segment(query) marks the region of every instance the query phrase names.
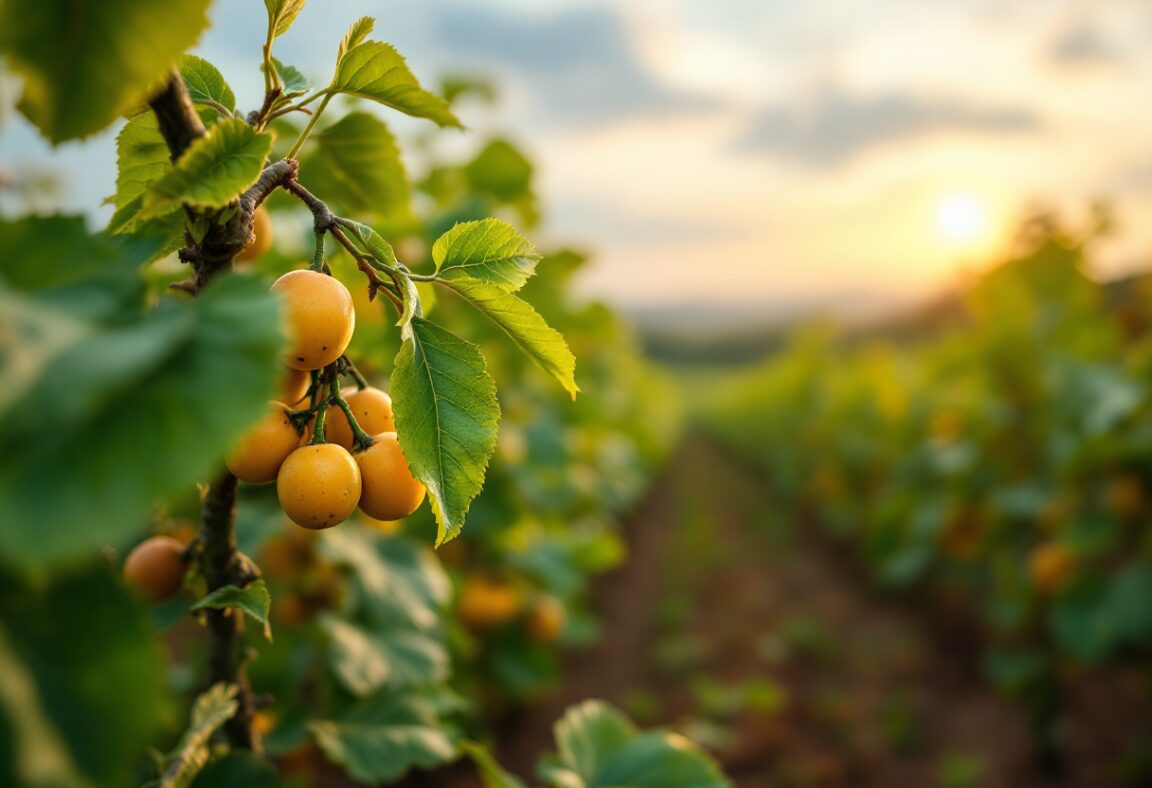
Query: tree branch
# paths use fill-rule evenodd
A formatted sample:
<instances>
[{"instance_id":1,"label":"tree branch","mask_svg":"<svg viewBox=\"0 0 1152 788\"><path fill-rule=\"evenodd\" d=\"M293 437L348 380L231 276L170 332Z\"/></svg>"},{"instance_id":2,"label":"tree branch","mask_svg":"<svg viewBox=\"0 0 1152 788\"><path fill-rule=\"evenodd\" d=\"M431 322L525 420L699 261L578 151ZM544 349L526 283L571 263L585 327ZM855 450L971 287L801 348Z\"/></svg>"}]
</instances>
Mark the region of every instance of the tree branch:
<instances>
[{"instance_id":1,"label":"tree branch","mask_svg":"<svg viewBox=\"0 0 1152 788\"><path fill-rule=\"evenodd\" d=\"M252 233L252 213L281 180L296 175L296 162L278 162L265 170L260 179L239 200L241 210L225 223L211 221L209 230L200 244L191 243L181 251L180 258L193 266L196 275L186 288L194 295L217 275L231 268L233 256L247 245ZM226 470L209 485L203 500L200 536L200 568L207 582L209 592L228 585L247 585L253 577L248 563L236 548L235 532L236 478ZM208 685L223 681L238 686L238 711L225 726L226 735L232 746L258 752L262 749L259 736L253 729L254 701L245 666L247 656L243 636L243 617L228 609L208 609L206 616L211 640ZM177 160L194 140L206 133L179 73L174 70L165 84L149 101L173 160ZM221 211L207 213L208 219L216 219ZM187 208L190 219L197 215Z\"/></svg>"}]
</instances>

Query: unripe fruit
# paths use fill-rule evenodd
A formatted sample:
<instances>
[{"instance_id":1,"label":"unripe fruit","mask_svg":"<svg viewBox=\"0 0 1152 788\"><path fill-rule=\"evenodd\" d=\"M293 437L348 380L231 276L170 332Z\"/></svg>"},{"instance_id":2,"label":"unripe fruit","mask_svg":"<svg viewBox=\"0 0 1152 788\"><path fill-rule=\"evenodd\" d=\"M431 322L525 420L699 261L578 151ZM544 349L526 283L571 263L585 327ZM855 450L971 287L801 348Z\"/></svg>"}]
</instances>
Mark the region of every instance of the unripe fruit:
<instances>
[{"instance_id":1,"label":"unripe fruit","mask_svg":"<svg viewBox=\"0 0 1152 788\"><path fill-rule=\"evenodd\" d=\"M333 526L343 521L354 511L361 496L361 477L359 467L348 451L335 444L326 443L303 446L292 452L284 462L277 478L277 492L282 509L292 521L305 528L321 529Z\"/></svg>"},{"instance_id":2,"label":"unripe fruit","mask_svg":"<svg viewBox=\"0 0 1152 788\"><path fill-rule=\"evenodd\" d=\"M361 428L369 435L395 431L391 399L387 393L374 387L349 389L349 393L342 393L349 405L354 417ZM329 407L326 417L326 437L328 441L338 444L349 450L353 449L354 436L347 418L339 406L334 405Z\"/></svg>"},{"instance_id":3,"label":"unripe fruit","mask_svg":"<svg viewBox=\"0 0 1152 788\"><path fill-rule=\"evenodd\" d=\"M475 630L493 629L511 620L519 610L520 600L515 591L506 584L474 575L468 579L461 591L457 611L462 622L468 627Z\"/></svg>"},{"instance_id":4,"label":"unripe fruit","mask_svg":"<svg viewBox=\"0 0 1152 788\"><path fill-rule=\"evenodd\" d=\"M271 248L273 237L272 226L270 216L266 208L262 204L255 211L253 215L253 242L235 256L235 260L240 263L255 261Z\"/></svg>"},{"instance_id":5,"label":"unripe fruit","mask_svg":"<svg viewBox=\"0 0 1152 788\"><path fill-rule=\"evenodd\" d=\"M403 455L395 432L386 432L374 436L374 443L370 448L354 456L360 468L363 484L359 505L362 511L370 517L380 520L398 520L409 515L419 507L425 496L425 488L412 474Z\"/></svg>"},{"instance_id":6,"label":"unripe fruit","mask_svg":"<svg viewBox=\"0 0 1152 788\"><path fill-rule=\"evenodd\" d=\"M274 410L246 434L226 457L226 464L230 472L243 481L258 484L269 483L276 479L281 466L287 458L299 445L300 436L287 414L287 407L281 403L272 402Z\"/></svg>"},{"instance_id":7,"label":"unripe fruit","mask_svg":"<svg viewBox=\"0 0 1152 788\"><path fill-rule=\"evenodd\" d=\"M283 373L280 381L281 401L297 409L304 407L304 399L311 384L311 376L309 371L286 368Z\"/></svg>"},{"instance_id":8,"label":"unripe fruit","mask_svg":"<svg viewBox=\"0 0 1152 788\"><path fill-rule=\"evenodd\" d=\"M335 278L316 271L303 269L288 272L273 283L272 290L283 297L290 345L283 360L288 366L300 370L319 369L333 362L343 354L351 339L354 330L355 316L352 298L346 287Z\"/></svg>"},{"instance_id":9,"label":"unripe fruit","mask_svg":"<svg viewBox=\"0 0 1152 788\"><path fill-rule=\"evenodd\" d=\"M563 604L557 598L547 595L541 595L529 610L525 622L525 627L528 634L532 639L542 643L550 643L556 640L563 631L567 622L567 613Z\"/></svg>"},{"instance_id":10,"label":"unripe fruit","mask_svg":"<svg viewBox=\"0 0 1152 788\"><path fill-rule=\"evenodd\" d=\"M186 569L185 546L175 539L167 536L154 536L143 541L128 554L123 566L123 576L127 585L142 598L150 602L159 602L172 598L181 590Z\"/></svg>"},{"instance_id":11,"label":"unripe fruit","mask_svg":"<svg viewBox=\"0 0 1152 788\"><path fill-rule=\"evenodd\" d=\"M1077 555L1066 545L1058 543L1046 543L1035 548L1029 558L1029 568L1033 586L1044 595L1054 595L1066 586L1075 574L1079 563Z\"/></svg>"}]
</instances>

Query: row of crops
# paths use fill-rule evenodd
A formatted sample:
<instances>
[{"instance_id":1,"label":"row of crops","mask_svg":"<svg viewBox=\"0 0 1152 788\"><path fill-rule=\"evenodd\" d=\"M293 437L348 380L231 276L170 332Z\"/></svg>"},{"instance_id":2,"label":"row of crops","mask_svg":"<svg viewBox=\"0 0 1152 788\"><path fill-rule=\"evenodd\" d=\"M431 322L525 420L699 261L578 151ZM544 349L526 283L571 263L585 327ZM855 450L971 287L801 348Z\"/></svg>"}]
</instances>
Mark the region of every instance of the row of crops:
<instances>
[{"instance_id":1,"label":"row of crops","mask_svg":"<svg viewBox=\"0 0 1152 788\"><path fill-rule=\"evenodd\" d=\"M1069 233L1047 218L1026 225L1015 253L971 282L956 299L891 330L840 336L826 325L798 329L784 350L717 392L707 409L710 426L725 442L764 468L779 499L808 514L834 539L848 545L881 586L909 589L976 622L989 678L1027 703L1044 748L1057 749L1061 692L1066 683L1092 667L1146 664L1152 645L1152 336L1148 335L1149 295L1138 281L1103 287L1086 274L1093 233ZM1133 732L1131 747L1148 746Z\"/></svg>"}]
</instances>

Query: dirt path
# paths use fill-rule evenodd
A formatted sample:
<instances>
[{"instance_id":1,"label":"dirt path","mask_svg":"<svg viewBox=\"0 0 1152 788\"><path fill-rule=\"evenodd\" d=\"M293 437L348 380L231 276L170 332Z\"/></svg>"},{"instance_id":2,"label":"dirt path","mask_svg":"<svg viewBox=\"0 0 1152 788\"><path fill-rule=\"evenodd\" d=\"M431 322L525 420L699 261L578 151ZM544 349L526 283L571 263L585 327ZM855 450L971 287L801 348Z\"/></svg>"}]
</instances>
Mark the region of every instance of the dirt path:
<instances>
[{"instance_id":1,"label":"dirt path","mask_svg":"<svg viewBox=\"0 0 1152 788\"><path fill-rule=\"evenodd\" d=\"M604 618L604 635L597 645L569 657L565 684L555 695L524 711L504 739L500 759L516 773L529 777L537 754L551 747L551 722L572 702L596 696L617 703L642 723L674 726L710 746L739 786L852 786L856 788L1028 788L1045 785L1030 756L1027 723L1020 711L984 686L971 663L971 649L936 640L924 631L923 620L907 608L873 594L815 534L803 533L786 512L774 511L760 476L700 434L689 435L631 525L629 563L598 581L596 603ZM1058 784L1099 788L1123 783L1099 773Z\"/></svg>"}]
</instances>

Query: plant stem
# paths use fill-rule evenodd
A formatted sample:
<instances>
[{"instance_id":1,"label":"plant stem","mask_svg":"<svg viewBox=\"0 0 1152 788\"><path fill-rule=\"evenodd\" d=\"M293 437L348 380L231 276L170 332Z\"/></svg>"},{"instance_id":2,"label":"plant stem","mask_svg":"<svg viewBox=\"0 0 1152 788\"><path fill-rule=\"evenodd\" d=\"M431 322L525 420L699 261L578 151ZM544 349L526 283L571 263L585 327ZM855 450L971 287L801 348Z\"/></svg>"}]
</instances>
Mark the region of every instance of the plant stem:
<instances>
[{"instance_id":1,"label":"plant stem","mask_svg":"<svg viewBox=\"0 0 1152 788\"><path fill-rule=\"evenodd\" d=\"M210 635L208 686L222 681L233 684L238 688L238 710L224 727L230 745L259 753L262 749L259 734L253 730L254 702L245 667L247 656L243 635L243 617L228 609L209 609L205 614ZM228 585L245 585L253 579L248 563L237 550L235 536L236 478L225 469L210 484L203 498L200 535L200 569L207 582L209 592ZM252 212L274 187L273 181L295 175L296 167L293 162L272 173L266 171L256 185L239 200L241 209L226 223L216 222L214 213L209 231L199 243L190 243L180 256L191 263L195 271L194 285L190 288L193 295L216 276L231 268L232 257L245 246L251 233ZM149 101L172 159L176 161L193 141L206 133L178 71L173 71L164 85Z\"/></svg>"},{"instance_id":2,"label":"plant stem","mask_svg":"<svg viewBox=\"0 0 1152 788\"><path fill-rule=\"evenodd\" d=\"M310 118L308 123L292 147L287 154L285 158L294 158L309 136L327 105L331 99L333 94L327 93L320 105Z\"/></svg>"}]
</instances>

